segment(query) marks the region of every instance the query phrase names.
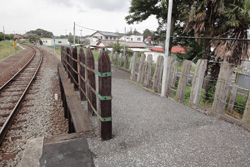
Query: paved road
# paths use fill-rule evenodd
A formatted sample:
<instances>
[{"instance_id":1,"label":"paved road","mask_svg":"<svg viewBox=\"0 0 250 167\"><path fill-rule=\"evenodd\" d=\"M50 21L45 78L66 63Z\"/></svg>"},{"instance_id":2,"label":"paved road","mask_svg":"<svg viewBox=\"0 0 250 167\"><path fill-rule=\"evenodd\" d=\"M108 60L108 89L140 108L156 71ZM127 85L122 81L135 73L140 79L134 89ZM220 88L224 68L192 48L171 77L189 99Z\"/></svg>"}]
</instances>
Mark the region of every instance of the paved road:
<instances>
[{"instance_id":1,"label":"paved road","mask_svg":"<svg viewBox=\"0 0 250 167\"><path fill-rule=\"evenodd\" d=\"M113 68L112 79L112 109L113 131L114 139L107 141L101 141L99 137L91 138L88 139L89 146L94 154L94 159L95 165L100 167L113 166L115 167L120 166L174 166L225 166L250 167L250 133L237 126L218 119L212 116L208 116L194 110L175 101L164 98L147 91L140 87L132 83L128 80L129 74L123 71ZM96 117L92 117L91 121L94 126L95 131L98 135L98 121Z\"/></svg>"}]
</instances>

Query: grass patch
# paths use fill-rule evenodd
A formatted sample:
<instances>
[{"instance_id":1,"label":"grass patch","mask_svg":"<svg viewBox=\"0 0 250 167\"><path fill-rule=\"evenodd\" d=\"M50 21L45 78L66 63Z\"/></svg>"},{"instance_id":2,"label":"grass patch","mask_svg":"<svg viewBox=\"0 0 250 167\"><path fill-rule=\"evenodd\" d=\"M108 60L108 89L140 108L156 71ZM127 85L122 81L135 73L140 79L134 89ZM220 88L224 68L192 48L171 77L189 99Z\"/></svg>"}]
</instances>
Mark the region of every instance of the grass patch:
<instances>
[{"instance_id":1,"label":"grass patch","mask_svg":"<svg viewBox=\"0 0 250 167\"><path fill-rule=\"evenodd\" d=\"M15 49L12 43L9 42L11 41L6 41L6 44L4 41L0 41L0 60L2 60L2 59L11 55L15 54ZM22 50L21 48L17 46L16 50L16 54L17 53Z\"/></svg>"}]
</instances>

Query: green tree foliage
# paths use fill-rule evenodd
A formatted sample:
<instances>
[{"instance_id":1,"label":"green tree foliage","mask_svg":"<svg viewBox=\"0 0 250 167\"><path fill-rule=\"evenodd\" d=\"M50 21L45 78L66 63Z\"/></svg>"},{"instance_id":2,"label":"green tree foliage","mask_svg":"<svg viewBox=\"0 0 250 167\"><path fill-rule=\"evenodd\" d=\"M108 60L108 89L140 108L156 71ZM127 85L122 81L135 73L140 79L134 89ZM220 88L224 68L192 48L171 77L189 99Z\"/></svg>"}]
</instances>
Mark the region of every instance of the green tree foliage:
<instances>
[{"instance_id":1,"label":"green tree foliage","mask_svg":"<svg viewBox=\"0 0 250 167\"><path fill-rule=\"evenodd\" d=\"M145 39L149 38L147 37L149 36L153 37L154 36L154 32L148 29L145 29L143 32L143 38Z\"/></svg>"},{"instance_id":2,"label":"green tree foliage","mask_svg":"<svg viewBox=\"0 0 250 167\"><path fill-rule=\"evenodd\" d=\"M35 34L39 36L40 37L50 38L54 36L53 33L42 29L35 29L37 30L32 30L27 32L26 34Z\"/></svg>"},{"instance_id":3,"label":"green tree foliage","mask_svg":"<svg viewBox=\"0 0 250 167\"><path fill-rule=\"evenodd\" d=\"M119 43L119 40L118 40L114 43L109 43L109 47L113 48L114 52L122 53L124 48L124 46ZM129 54L131 57L133 55L133 51L130 49L125 45L125 54Z\"/></svg>"}]
</instances>

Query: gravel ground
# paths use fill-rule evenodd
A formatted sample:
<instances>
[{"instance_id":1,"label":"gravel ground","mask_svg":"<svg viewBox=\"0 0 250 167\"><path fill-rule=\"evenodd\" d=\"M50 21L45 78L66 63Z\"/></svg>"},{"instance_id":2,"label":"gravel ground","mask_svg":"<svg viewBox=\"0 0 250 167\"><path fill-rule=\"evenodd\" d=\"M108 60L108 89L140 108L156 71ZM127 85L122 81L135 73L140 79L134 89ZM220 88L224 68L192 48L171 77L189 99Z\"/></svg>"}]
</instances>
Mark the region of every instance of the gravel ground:
<instances>
[{"instance_id":1,"label":"gravel ground","mask_svg":"<svg viewBox=\"0 0 250 167\"><path fill-rule=\"evenodd\" d=\"M16 158L8 160L4 160L0 162L0 166L16 166L20 163L25 146L27 140L32 138L41 137L47 137L52 135L65 134L67 133L67 121L63 115L63 109L61 105L59 86L57 71L57 65L58 60L55 60L55 57L50 55L48 52L45 52L44 60L38 76L36 80L32 86L30 92L27 96L22 108L19 112L27 112L24 114L18 114L18 120L27 120L27 121L15 124L11 127L22 127L21 129L9 132L6 137L8 140L1 147L1 155L6 154L11 154L16 153ZM12 136L22 136L22 138L14 141L10 140ZM54 98L54 93L59 95L57 102ZM30 107L24 107L28 105ZM0 160L2 157L0 155Z\"/></svg>"},{"instance_id":2,"label":"gravel ground","mask_svg":"<svg viewBox=\"0 0 250 167\"><path fill-rule=\"evenodd\" d=\"M123 73L118 70L113 70L112 77L112 94L113 98L112 103L112 116L113 132L114 138L108 141L103 141L98 137L88 139L89 146L94 155L94 159L95 165L99 167L136 166L209 166L233 166L250 167L250 133L239 127L221 120L215 117L205 115L175 101L166 98L162 98L157 95L147 91L140 87L135 85L127 80L116 77L118 73ZM90 117L91 121L96 134L98 134L98 119L95 117Z\"/></svg>"}]
</instances>

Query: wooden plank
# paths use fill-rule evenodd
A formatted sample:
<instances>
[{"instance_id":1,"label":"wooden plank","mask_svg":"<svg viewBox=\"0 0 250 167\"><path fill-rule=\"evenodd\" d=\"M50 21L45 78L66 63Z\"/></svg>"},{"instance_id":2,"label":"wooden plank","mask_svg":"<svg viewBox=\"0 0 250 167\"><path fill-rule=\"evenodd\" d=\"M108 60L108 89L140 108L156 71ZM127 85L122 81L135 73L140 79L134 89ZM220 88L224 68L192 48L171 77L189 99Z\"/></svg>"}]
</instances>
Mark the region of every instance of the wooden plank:
<instances>
[{"instance_id":1,"label":"wooden plank","mask_svg":"<svg viewBox=\"0 0 250 167\"><path fill-rule=\"evenodd\" d=\"M73 55L73 59L74 59L75 59L76 61L75 61L73 60L72 59L72 65L74 66L72 66L74 70L75 71L72 70L73 73L72 74L73 78L75 82L74 83L74 89L77 90L78 90L78 82L79 84L78 78L78 74L74 72L76 71L77 73L78 71L78 66L77 68L78 64L77 62L76 62L77 60L77 51L77 47L74 47L72 54Z\"/></svg>"},{"instance_id":2,"label":"wooden plank","mask_svg":"<svg viewBox=\"0 0 250 167\"><path fill-rule=\"evenodd\" d=\"M160 92L160 85L162 76L163 66L164 57L162 56L158 56L157 60L156 67L155 71L154 76L153 90L156 92Z\"/></svg>"},{"instance_id":3,"label":"wooden plank","mask_svg":"<svg viewBox=\"0 0 250 167\"><path fill-rule=\"evenodd\" d=\"M233 111L235 100L236 100L237 92L239 86L235 84L232 86L232 88L230 98L228 106L229 110L229 111Z\"/></svg>"},{"instance_id":4,"label":"wooden plank","mask_svg":"<svg viewBox=\"0 0 250 167\"><path fill-rule=\"evenodd\" d=\"M130 63L129 70L131 70L133 62L134 62L134 54L131 58Z\"/></svg>"},{"instance_id":5,"label":"wooden plank","mask_svg":"<svg viewBox=\"0 0 250 167\"><path fill-rule=\"evenodd\" d=\"M86 96L85 97L84 93L82 93L85 92L86 95L86 89L86 85L82 78L86 79L85 78L85 69L81 64L80 66L80 77L81 75L80 80L80 87L83 91L80 90L80 94L81 100L86 100ZM84 52L82 48L80 48L79 53L79 61L84 64L86 65L85 60L85 56Z\"/></svg>"},{"instance_id":6,"label":"wooden plank","mask_svg":"<svg viewBox=\"0 0 250 167\"><path fill-rule=\"evenodd\" d=\"M67 63L66 67L67 65L67 70L66 71L68 75L68 78L70 78L70 64L69 66L70 62L70 53L71 51L69 47L68 46L66 50L67 52Z\"/></svg>"},{"instance_id":7,"label":"wooden plank","mask_svg":"<svg viewBox=\"0 0 250 167\"><path fill-rule=\"evenodd\" d=\"M86 66L90 68L95 69L95 64L94 57L92 51L88 48L87 47L86 54ZM88 83L92 88L96 90L96 88L95 73L91 71L87 70L86 71L86 78ZM89 87L88 85L87 88L87 96L89 99L91 103L95 110L96 110L96 95ZM94 115L95 115L93 110L90 105L88 101L88 113L93 116Z\"/></svg>"},{"instance_id":8,"label":"wooden plank","mask_svg":"<svg viewBox=\"0 0 250 167\"><path fill-rule=\"evenodd\" d=\"M216 84L216 88L215 93L214 100L212 108L215 112L223 113L225 109L226 103L225 103L227 99L228 94L231 81L233 70L234 66L231 65L226 62L222 62L224 63L221 63L220 71L218 79Z\"/></svg>"},{"instance_id":9,"label":"wooden plank","mask_svg":"<svg viewBox=\"0 0 250 167\"><path fill-rule=\"evenodd\" d=\"M59 64L58 67L59 77L62 83L66 99L67 107L68 108L73 121L74 127L76 132L87 132L92 130L91 127L90 123L86 115L85 115L81 105L78 101L74 91L73 90L71 85L65 73L61 64Z\"/></svg>"},{"instance_id":10,"label":"wooden plank","mask_svg":"<svg viewBox=\"0 0 250 167\"><path fill-rule=\"evenodd\" d=\"M128 62L129 56L130 55L126 54L124 64L124 68L127 69Z\"/></svg>"},{"instance_id":11,"label":"wooden plank","mask_svg":"<svg viewBox=\"0 0 250 167\"><path fill-rule=\"evenodd\" d=\"M145 73L144 82L145 87L148 88L150 87L150 82L149 82L151 78L152 64L152 54L149 54L147 57L147 61L145 69Z\"/></svg>"},{"instance_id":12,"label":"wooden plank","mask_svg":"<svg viewBox=\"0 0 250 167\"><path fill-rule=\"evenodd\" d=\"M171 92L171 85L173 78L173 73L172 75L173 71L175 62L175 58L170 56L171 57L168 57L167 73L166 79L166 83L165 96L169 96Z\"/></svg>"},{"instance_id":13,"label":"wooden plank","mask_svg":"<svg viewBox=\"0 0 250 167\"><path fill-rule=\"evenodd\" d=\"M197 62L195 71L192 82L192 86L191 90L190 97L189 105L193 106L191 105L195 104L199 104L200 96L202 88L203 81L204 79L204 75L207 68L207 60L205 60L199 59L201 60L197 60L199 61Z\"/></svg>"},{"instance_id":14,"label":"wooden plank","mask_svg":"<svg viewBox=\"0 0 250 167\"><path fill-rule=\"evenodd\" d=\"M175 66L173 72L173 77L171 85L172 87L176 87L175 86L177 80L178 70Z\"/></svg>"},{"instance_id":15,"label":"wooden plank","mask_svg":"<svg viewBox=\"0 0 250 167\"><path fill-rule=\"evenodd\" d=\"M145 54L141 54L139 67L138 72L137 82L141 84L143 84L143 77L145 62L145 58L146 58Z\"/></svg>"},{"instance_id":16,"label":"wooden plank","mask_svg":"<svg viewBox=\"0 0 250 167\"><path fill-rule=\"evenodd\" d=\"M183 102L184 98L187 85L189 74L190 76L191 65L192 67L192 62L188 60L185 60L183 64L181 73L179 81L177 90L176 95L176 99L180 101L181 102Z\"/></svg>"},{"instance_id":17,"label":"wooden plank","mask_svg":"<svg viewBox=\"0 0 250 167\"><path fill-rule=\"evenodd\" d=\"M111 96L111 78L113 77L109 76L111 77L99 77L99 84L98 82L99 88L99 94L102 96ZM105 52L103 52L98 61L98 70L100 73L111 72L111 63L109 59L108 58L108 54L105 50ZM100 136L103 140L107 140L112 138L112 121L104 122L100 121L100 128L99 130ZM99 98L99 105L100 105L99 109L100 109L99 113L102 118L111 117L112 117L112 114L111 110L112 108L111 104L111 100L100 100Z\"/></svg>"},{"instance_id":18,"label":"wooden plank","mask_svg":"<svg viewBox=\"0 0 250 167\"><path fill-rule=\"evenodd\" d=\"M120 53L119 56L119 65L121 68L122 64L122 53Z\"/></svg>"},{"instance_id":19,"label":"wooden plank","mask_svg":"<svg viewBox=\"0 0 250 167\"><path fill-rule=\"evenodd\" d=\"M133 54L134 58L133 56L133 61L131 65L131 75L130 79L135 82L136 80L136 74L135 76L136 70L135 72L137 63L138 52L134 52L134 56Z\"/></svg>"}]
</instances>

